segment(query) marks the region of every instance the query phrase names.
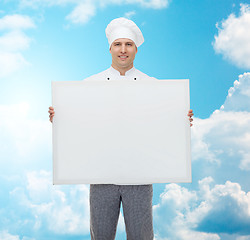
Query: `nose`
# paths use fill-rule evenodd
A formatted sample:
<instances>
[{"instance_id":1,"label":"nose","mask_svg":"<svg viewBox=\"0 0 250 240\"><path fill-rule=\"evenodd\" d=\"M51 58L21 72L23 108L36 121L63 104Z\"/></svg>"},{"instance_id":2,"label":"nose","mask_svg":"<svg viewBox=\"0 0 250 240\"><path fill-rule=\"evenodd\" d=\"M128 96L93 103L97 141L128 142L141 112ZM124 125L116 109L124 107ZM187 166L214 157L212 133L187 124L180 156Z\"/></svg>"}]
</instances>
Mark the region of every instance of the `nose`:
<instances>
[{"instance_id":1,"label":"nose","mask_svg":"<svg viewBox=\"0 0 250 240\"><path fill-rule=\"evenodd\" d=\"M126 48L125 44L122 44L121 48L121 52L124 53L126 52Z\"/></svg>"}]
</instances>

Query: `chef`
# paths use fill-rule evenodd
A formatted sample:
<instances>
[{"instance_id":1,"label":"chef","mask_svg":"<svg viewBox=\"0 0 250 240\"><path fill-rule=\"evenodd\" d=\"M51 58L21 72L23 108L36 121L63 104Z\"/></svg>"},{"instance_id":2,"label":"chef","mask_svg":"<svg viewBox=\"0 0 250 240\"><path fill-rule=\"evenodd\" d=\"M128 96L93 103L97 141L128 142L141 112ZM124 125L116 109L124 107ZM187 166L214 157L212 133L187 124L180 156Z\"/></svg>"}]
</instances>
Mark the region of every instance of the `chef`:
<instances>
[{"instance_id":1,"label":"chef","mask_svg":"<svg viewBox=\"0 0 250 240\"><path fill-rule=\"evenodd\" d=\"M104 184L90 184L90 232L92 240L114 240L119 216L121 203L123 206L124 219L126 228L127 240L153 240L154 236L153 232L152 203L153 189L152 184L138 185L126 185ZM112 56L112 63L109 69L85 79L84 81L101 81L120 80L131 79L135 81L150 80L155 82L156 79L145 74L135 68L133 64L138 48L144 41L142 33L136 24L131 20L124 18L118 18L111 21L105 30L109 45L109 50ZM52 123L55 112L53 107L49 107L50 120ZM188 115L191 127L193 112L189 110Z\"/></svg>"}]
</instances>

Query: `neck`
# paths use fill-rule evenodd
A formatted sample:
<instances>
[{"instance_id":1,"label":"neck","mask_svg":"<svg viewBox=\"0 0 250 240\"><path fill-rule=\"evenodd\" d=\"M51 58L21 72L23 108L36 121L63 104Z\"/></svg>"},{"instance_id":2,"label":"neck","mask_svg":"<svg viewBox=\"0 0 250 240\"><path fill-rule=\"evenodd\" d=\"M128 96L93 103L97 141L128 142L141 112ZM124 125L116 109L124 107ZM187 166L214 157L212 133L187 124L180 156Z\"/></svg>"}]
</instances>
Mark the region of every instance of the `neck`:
<instances>
[{"instance_id":1,"label":"neck","mask_svg":"<svg viewBox=\"0 0 250 240\"><path fill-rule=\"evenodd\" d=\"M133 68L133 62L130 66L122 68L121 68L112 63L111 66L115 69L120 72L120 75L125 76L125 73L132 68Z\"/></svg>"}]
</instances>

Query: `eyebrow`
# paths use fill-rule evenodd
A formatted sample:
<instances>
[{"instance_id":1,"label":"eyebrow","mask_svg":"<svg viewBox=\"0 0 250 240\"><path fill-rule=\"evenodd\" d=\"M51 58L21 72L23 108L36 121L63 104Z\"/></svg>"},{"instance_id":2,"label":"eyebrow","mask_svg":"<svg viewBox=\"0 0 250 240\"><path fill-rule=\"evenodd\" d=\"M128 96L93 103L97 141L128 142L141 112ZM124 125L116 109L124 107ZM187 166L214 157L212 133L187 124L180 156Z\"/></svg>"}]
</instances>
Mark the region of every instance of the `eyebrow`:
<instances>
[{"instance_id":1,"label":"eyebrow","mask_svg":"<svg viewBox=\"0 0 250 240\"><path fill-rule=\"evenodd\" d=\"M133 44L133 42L131 41L126 42L124 43L129 43ZM116 42L114 42L114 44L119 43L123 43L118 41Z\"/></svg>"}]
</instances>

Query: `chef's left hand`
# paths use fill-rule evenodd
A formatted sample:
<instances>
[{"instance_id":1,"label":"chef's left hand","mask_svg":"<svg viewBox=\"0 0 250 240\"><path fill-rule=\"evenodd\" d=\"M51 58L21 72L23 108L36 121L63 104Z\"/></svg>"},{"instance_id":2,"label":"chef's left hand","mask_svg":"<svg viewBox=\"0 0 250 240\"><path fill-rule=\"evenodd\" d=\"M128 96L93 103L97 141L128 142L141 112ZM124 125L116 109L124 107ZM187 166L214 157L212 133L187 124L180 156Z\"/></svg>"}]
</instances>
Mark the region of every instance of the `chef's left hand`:
<instances>
[{"instance_id":1,"label":"chef's left hand","mask_svg":"<svg viewBox=\"0 0 250 240\"><path fill-rule=\"evenodd\" d=\"M190 109L187 116L189 116L190 126L190 127L194 124L191 123L193 120L192 116L194 115L193 112L194 111Z\"/></svg>"}]
</instances>

